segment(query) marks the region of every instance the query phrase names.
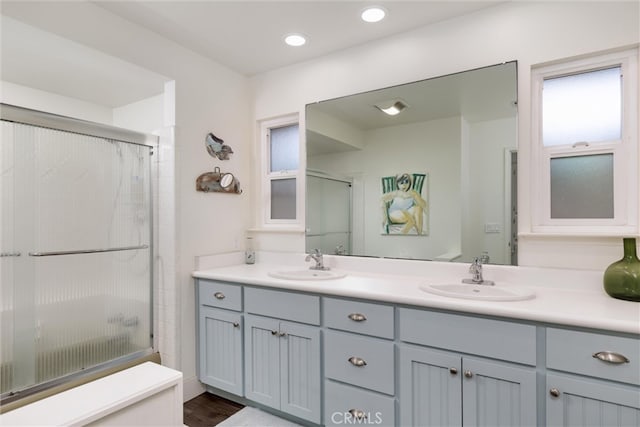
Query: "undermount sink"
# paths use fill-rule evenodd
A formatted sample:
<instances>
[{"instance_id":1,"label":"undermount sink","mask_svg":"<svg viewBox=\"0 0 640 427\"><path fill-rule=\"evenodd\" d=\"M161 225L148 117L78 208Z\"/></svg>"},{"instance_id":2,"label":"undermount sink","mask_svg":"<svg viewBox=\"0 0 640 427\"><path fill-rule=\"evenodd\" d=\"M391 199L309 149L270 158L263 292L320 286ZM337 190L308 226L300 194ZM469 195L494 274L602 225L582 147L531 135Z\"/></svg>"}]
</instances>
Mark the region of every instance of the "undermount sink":
<instances>
[{"instance_id":1,"label":"undermount sink","mask_svg":"<svg viewBox=\"0 0 640 427\"><path fill-rule=\"evenodd\" d=\"M339 272L332 270L323 270L303 269L301 270L294 270L272 271L267 274L272 277L289 280L330 280L342 278L346 276L346 273Z\"/></svg>"},{"instance_id":2,"label":"undermount sink","mask_svg":"<svg viewBox=\"0 0 640 427\"><path fill-rule=\"evenodd\" d=\"M442 296L464 299L468 299L490 301L517 301L535 298L535 292L528 288L515 285L503 285L499 284L489 285L461 283L432 283L419 286L421 290L430 293Z\"/></svg>"}]
</instances>

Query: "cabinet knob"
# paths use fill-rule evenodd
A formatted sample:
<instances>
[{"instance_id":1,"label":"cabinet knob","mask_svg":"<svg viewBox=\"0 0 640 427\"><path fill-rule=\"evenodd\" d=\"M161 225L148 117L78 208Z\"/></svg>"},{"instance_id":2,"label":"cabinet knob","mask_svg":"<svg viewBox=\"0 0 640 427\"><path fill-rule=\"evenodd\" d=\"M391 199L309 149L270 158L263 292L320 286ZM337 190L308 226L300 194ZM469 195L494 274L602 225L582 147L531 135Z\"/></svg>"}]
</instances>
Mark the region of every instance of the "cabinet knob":
<instances>
[{"instance_id":1,"label":"cabinet knob","mask_svg":"<svg viewBox=\"0 0 640 427\"><path fill-rule=\"evenodd\" d=\"M352 356L354 357L351 357L347 360L353 365L359 367L363 367L367 365L366 361L363 359L358 357Z\"/></svg>"},{"instance_id":2,"label":"cabinet knob","mask_svg":"<svg viewBox=\"0 0 640 427\"><path fill-rule=\"evenodd\" d=\"M221 300L225 298L225 295L224 294L220 292L216 292L215 294L214 292L214 297L217 299Z\"/></svg>"},{"instance_id":3,"label":"cabinet knob","mask_svg":"<svg viewBox=\"0 0 640 427\"><path fill-rule=\"evenodd\" d=\"M273 336L277 336L278 335L278 331L276 330L272 330L271 333Z\"/></svg>"},{"instance_id":4,"label":"cabinet knob","mask_svg":"<svg viewBox=\"0 0 640 427\"><path fill-rule=\"evenodd\" d=\"M359 409L350 409L348 412L355 418L353 419L362 420L363 420L367 418L366 413L363 411Z\"/></svg>"},{"instance_id":5,"label":"cabinet knob","mask_svg":"<svg viewBox=\"0 0 640 427\"><path fill-rule=\"evenodd\" d=\"M452 368L449 368L449 372L453 375L457 375L458 371L458 369L454 367L450 367Z\"/></svg>"},{"instance_id":6,"label":"cabinet knob","mask_svg":"<svg viewBox=\"0 0 640 427\"><path fill-rule=\"evenodd\" d=\"M464 376L467 378L471 378L473 377L473 373L469 370L465 370L464 372Z\"/></svg>"},{"instance_id":7,"label":"cabinet knob","mask_svg":"<svg viewBox=\"0 0 640 427\"><path fill-rule=\"evenodd\" d=\"M557 388L551 388L549 391L550 395L553 397L559 397L561 393L560 392Z\"/></svg>"},{"instance_id":8,"label":"cabinet knob","mask_svg":"<svg viewBox=\"0 0 640 427\"><path fill-rule=\"evenodd\" d=\"M356 322L361 322L367 320L365 315L364 315L360 313L352 313L348 315L348 318Z\"/></svg>"},{"instance_id":9,"label":"cabinet knob","mask_svg":"<svg viewBox=\"0 0 640 427\"><path fill-rule=\"evenodd\" d=\"M609 351L599 351L601 352L593 353L593 357L598 359L606 363L614 364L618 364L629 363L630 361L628 358L621 354Z\"/></svg>"},{"instance_id":10,"label":"cabinet knob","mask_svg":"<svg viewBox=\"0 0 640 427\"><path fill-rule=\"evenodd\" d=\"M239 327L239 323L237 322L233 322L233 327L237 327L235 328Z\"/></svg>"},{"instance_id":11,"label":"cabinet knob","mask_svg":"<svg viewBox=\"0 0 640 427\"><path fill-rule=\"evenodd\" d=\"M285 332L279 332L278 336L281 337L286 337L288 334Z\"/></svg>"}]
</instances>

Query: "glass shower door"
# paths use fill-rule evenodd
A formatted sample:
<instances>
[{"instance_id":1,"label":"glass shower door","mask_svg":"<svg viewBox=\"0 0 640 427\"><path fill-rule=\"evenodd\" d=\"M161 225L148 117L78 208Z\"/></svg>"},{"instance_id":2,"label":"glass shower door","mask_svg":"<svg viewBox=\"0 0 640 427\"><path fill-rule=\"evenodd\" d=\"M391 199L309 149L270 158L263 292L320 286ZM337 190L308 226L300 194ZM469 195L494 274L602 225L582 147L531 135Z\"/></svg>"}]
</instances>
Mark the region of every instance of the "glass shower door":
<instances>
[{"instance_id":1,"label":"glass shower door","mask_svg":"<svg viewBox=\"0 0 640 427\"><path fill-rule=\"evenodd\" d=\"M326 254L351 254L351 184L346 181L325 176L317 176L307 172L306 238L306 248L307 252L317 249Z\"/></svg>"},{"instance_id":2,"label":"glass shower door","mask_svg":"<svg viewBox=\"0 0 640 427\"><path fill-rule=\"evenodd\" d=\"M0 363L1 391L3 396L79 372L93 369L108 362L150 350L152 329L151 212L151 147L117 140L11 122L3 121L0 184L2 190L0 261L2 312Z\"/></svg>"}]
</instances>

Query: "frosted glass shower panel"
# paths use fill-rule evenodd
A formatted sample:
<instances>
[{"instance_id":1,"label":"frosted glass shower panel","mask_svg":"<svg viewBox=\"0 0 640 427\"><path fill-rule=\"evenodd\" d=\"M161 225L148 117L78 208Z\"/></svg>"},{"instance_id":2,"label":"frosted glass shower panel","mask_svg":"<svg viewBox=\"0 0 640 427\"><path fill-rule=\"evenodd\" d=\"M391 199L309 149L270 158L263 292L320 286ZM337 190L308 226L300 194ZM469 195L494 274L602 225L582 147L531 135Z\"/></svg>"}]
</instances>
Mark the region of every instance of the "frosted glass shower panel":
<instances>
[{"instance_id":1,"label":"frosted glass shower panel","mask_svg":"<svg viewBox=\"0 0 640 427\"><path fill-rule=\"evenodd\" d=\"M307 195L306 248L308 252L316 248L327 254L351 254L351 183L329 177L324 177L307 174L306 184L307 188Z\"/></svg>"},{"instance_id":2,"label":"frosted glass shower panel","mask_svg":"<svg viewBox=\"0 0 640 427\"><path fill-rule=\"evenodd\" d=\"M614 171L613 154L599 154L582 156L560 157L551 159L550 171L551 199L551 218L569 218L573 219L588 218L614 218Z\"/></svg>"},{"instance_id":3,"label":"frosted glass shower panel","mask_svg":"<svg viewBox=\"0 0 640 427\"><path fill-rule=\"evenodd\" d=\"M34 185L36 208L39 213L36 247L40 251L69 251L87 249L121 247L141 245L149 242L149 147L100 138L47 129L35 128L35 180Z\"/></svg>"},{"instance_id":4,"label":"frosted glass shower panel","mask_svg":"<svg viewBox=\"0 0 640 427\"><path fill-rule=\"evenodd\" d=\"M621 136L622 108L621 68L615 67L606 69L548 79L544 83L542 102L543 142L544 146L570 145L582 142L592 143L619 140Z\"/></svg>"},{"instance_id":5,"label":"frosted glass shower panel","mask_svg":"<svg viewBox=\"0 0 640 427\"><path fill-rule=\"evenodd\" d=\"M16 257L2 257L2 348L1 357L2 393L37 385L151 348L152 321L151 310L151 147L103 138L2 121L2 252L21 253Z\"/></svg>"}]
</instances>

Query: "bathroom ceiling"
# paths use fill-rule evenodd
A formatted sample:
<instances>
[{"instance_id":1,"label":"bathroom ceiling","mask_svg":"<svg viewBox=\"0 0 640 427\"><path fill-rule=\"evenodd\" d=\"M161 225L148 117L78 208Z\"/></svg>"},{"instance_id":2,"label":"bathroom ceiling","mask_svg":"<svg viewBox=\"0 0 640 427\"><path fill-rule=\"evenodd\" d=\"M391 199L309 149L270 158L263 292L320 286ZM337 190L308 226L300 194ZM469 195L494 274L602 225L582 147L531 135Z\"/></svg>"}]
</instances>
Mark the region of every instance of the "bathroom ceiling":
<instances>
[{"instance_id":1,"label":"bathroom ceiling","mask_svg":"<svg viewBox=\"0 0 640 427\"><path fill-rule=\"evenodd\" d=\"M371 2L355 1L300 1L99 1L95 3L113 13L162 35L188 48L227 66L242 74L249 76L313 58L419 27L489 7L502 2L477 0L467 1L375 1ZM387 18L378 23L365 23L360 18L360 13L366 7L374 4L387 10ZM303 33L309 40L305 46L293 48L283 44L283 37L291 33Z\"/></svg>"},{"instance_id":2,"label":"bathroom ceiling","mask_svg":"<svg viewBox=\"0 0 640 427\"><path fill-rule=\"evenodd\" d=\"M108 106L115 107L162 93L164 82L170 80L170 76L161 76L92 49L87 40L99 40L108 44L109 34L96 34L96 26L91 24L105 13L115 14L139 26L143 27L246 76L250 76L308 60L493 6L504 1L437 1L425 0L372 2L387 9L387 18L378 24L365 23L360 18L360 11L373 3L360 1L315 1L301 0L279 1L219 1L215 0L109 1L23 1L1 0L2 27L1 80ZM305 46L295 48L283 44L283 37L292 32L302 33L310 39ZM112 46L115 50L129 48L125 46Z\"/></svg>"}]
</instances>

